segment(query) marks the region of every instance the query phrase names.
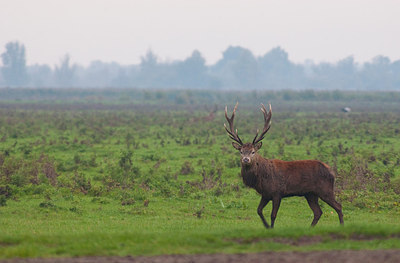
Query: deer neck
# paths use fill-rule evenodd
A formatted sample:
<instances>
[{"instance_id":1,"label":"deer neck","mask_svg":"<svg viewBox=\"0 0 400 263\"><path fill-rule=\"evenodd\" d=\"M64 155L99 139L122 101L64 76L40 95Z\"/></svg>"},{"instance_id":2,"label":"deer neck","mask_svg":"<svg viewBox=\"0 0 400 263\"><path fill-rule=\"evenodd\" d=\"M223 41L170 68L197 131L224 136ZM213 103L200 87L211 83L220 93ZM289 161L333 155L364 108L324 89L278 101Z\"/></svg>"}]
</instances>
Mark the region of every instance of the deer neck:
<instances>
[{"instance_id":1,"label":"deer neck","mask_svg":"<svg viewBox=\"0 0 400 263\"><path fill-rule=\"evenodd\" d=\"M258 185L260 178L259 179L260 176L258 170L260 160L260 156L257 154L253 159L251 165L243 165L242 163L241 170L241 174L244 184L249 187L254 188Z\"/></svg>"}]
</instances>

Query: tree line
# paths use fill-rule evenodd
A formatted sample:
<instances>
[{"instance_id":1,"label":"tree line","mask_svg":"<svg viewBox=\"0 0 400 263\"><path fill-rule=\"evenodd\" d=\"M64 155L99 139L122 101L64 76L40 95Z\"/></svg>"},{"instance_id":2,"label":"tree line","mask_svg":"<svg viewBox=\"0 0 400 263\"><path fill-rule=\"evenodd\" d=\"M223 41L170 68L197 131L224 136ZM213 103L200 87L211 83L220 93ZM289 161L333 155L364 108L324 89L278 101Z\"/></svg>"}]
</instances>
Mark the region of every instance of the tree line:
<instances>
[{"instance_id":1,"label":"tree line","mask_svg":"<svg viewBox=\"0 0 400 263\"><path fill-rule=\"evenodd\" d=\"M71 64L69 55L64 55L59 64L52 67L46 64L26 65L26 50L24 44L17 42L10 42L5 45L5 51L1 54L2 64L0 68L0 87L86 87L90 88L119 87L151 88L160 89L176 88L193 89L216 89L225 90L229 89L246 90L347 90L400 90L400 60L392 61L387 57L380 55L365 63L356 63L352 55L334 63L323 62L318 64L310 61L302 63L294 63L289 60L287 52L278 46L261 56L256 56L248 49L237 46L230 46L224 51L221 59L212 65L206 65L206 61L200 52L196 50L186 59L166 62L160 60L154 52L149 51L142 57L140 64L122 65L116 62L107 63L97 60L92 62L86 67L76 64Z\"/></svg>"}]
</instances>

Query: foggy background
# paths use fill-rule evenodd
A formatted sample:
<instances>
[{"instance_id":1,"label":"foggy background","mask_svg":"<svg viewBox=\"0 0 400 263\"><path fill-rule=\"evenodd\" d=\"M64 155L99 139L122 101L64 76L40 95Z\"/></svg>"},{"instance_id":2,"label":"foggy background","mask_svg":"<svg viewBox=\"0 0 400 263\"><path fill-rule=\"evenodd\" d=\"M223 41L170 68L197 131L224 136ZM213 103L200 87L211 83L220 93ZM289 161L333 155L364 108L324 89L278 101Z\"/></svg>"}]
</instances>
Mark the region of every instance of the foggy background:
<instances>
[{"instance_id":1,"label":"foggy background","mask_svg":"<svg viewBox=\"0 0 400 263\"><path fill-rule=\"evenodd\" d=\"M299 1L264 1L258 0L208 1L158 0L140 1L84 1L17 0L2 2L0 13L0 87L111 87L207 89L269 90L288 89L400 90L400 19L398 12L400 4L396 1L387 0L379 1L336 1L332 2L311 0Z\"/></svg>"},{"instance_id":2,"label":"foggy background","mask_svg":"<svg viewBox=\"0 0 400 263\"><path fill-rule=\"evenodd\" d=\"M290 61L287 52L279 47L273 49L261 56L254 56L250 50L240 47L228 47L223 53L223 57L213 65L206 65L205 60L201 53L196 50L186 59L169 62L159 61L158 56L149 50L142 58L140 63L125 66L115 62L107 63L98 60L92 62L86 67L71 63L68 54L54 67L45 64L25 65L25 49L23 45L17 42L7 43L7 49L2 55L3 65L1 71L0 86L7 87L118 87L153 88L162 89L166 88L205 89L233 89L248 90L309 89L322 90L326 89L361 90L400 90L400 60L392 61L386 56L377 56L369 62L361 64L355 62L353 57L348 57L333 63L307 63L297 64Z\"/></svg>"}]
</instances>

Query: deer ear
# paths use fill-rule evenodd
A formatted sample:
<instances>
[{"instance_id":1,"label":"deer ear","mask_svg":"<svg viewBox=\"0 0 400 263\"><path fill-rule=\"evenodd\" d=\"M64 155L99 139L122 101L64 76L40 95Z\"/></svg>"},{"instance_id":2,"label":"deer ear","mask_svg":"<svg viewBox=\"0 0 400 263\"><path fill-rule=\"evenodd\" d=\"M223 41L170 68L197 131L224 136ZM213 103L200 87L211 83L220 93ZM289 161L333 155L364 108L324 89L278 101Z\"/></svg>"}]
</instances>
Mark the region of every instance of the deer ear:
<instances>
[{"instance_id":1,"label":"deer ear","mask_svg":"<svg viewBox=\"0 0 400 263\"><path fill-rule=\"evenodd\" d=\"M235 142L232 142L233 147L238 150L242 149L241 148L241 145Z\"/></svg>"},{"instance_id":2,"label":"deer ear","mask_svg":"<svg viewBox=\"0 0 400 263\"><path fill-rule=\"evenodd\" d=\"M262 142L260 142L255 145L254 146L255 149L258 150L262 147Z\"/></svg>"}]
</instances>

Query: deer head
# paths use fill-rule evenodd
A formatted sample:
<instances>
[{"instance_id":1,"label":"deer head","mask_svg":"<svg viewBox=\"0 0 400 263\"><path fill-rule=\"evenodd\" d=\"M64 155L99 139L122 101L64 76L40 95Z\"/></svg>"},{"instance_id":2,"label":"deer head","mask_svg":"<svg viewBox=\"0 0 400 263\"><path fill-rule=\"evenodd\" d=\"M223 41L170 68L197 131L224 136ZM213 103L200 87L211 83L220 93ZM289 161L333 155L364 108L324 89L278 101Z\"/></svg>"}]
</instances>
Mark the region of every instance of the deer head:
<instances>
[{"instance_id":1,"label":"deer head","mask_svg":"<svg viewBox=\"0 0 400 263\"><path fill-rule=\"evenodd\" d=\"M241 157L241 161L242 165L251 165L254 158L257 152L261 147L263 138L270 128L272 113L271 105L269 103L269 110L268 112L263 104L261 104L261 110L264 116L264 127L262 132L259 137L258 134L259 133L258 129L252 143L247 143L243 144L243 143L238 135L237 128L235 131L233 123L236 111L238 105L238 101L234 108L231 118L228 117L227 110L227 105L225 108L225 116L229 125L229 129L224 123L224 126L229 136L234 142L231 142L234 148L240 151Z\"/></svg>"}]
</instances>

